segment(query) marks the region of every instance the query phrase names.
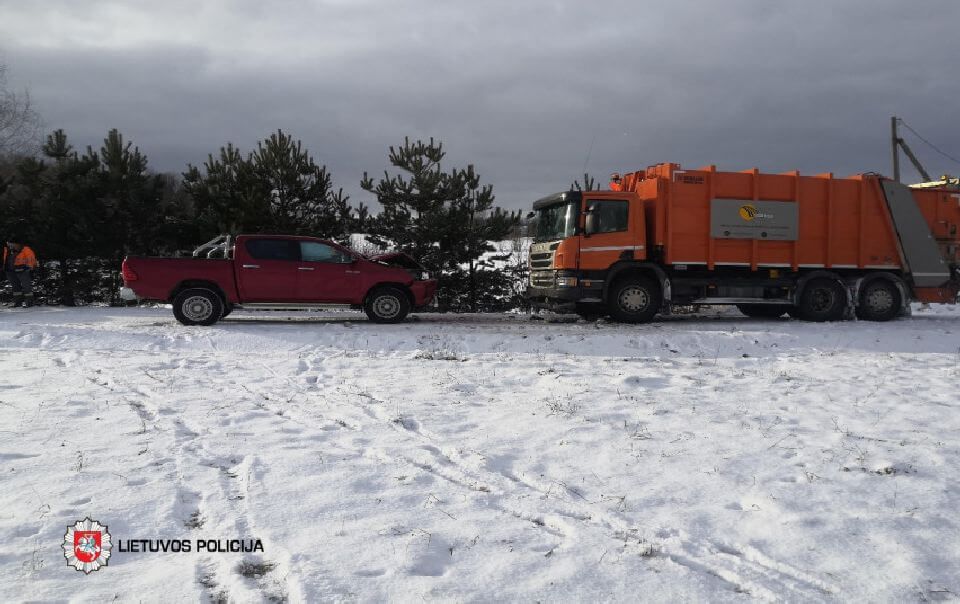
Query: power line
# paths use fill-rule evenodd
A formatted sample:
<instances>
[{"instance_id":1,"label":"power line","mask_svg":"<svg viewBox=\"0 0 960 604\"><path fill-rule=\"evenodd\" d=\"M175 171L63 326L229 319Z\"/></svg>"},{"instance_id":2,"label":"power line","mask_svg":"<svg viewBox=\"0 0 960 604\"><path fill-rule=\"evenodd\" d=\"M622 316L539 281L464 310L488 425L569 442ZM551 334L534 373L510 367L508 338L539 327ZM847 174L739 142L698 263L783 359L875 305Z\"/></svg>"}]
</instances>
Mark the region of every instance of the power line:
<instances>
[{"instance_id":1,"label":"power line","mask_svg":"<svg viewBox=\"0 0 960 604\"><path fill-rule=\"evenodd\" d=\"M899 122L919 139L939 154L960 165L960 160L945 152L940 149L935 145L922 136L901 118L897 118Z\"/></svg>"}]
</instances>

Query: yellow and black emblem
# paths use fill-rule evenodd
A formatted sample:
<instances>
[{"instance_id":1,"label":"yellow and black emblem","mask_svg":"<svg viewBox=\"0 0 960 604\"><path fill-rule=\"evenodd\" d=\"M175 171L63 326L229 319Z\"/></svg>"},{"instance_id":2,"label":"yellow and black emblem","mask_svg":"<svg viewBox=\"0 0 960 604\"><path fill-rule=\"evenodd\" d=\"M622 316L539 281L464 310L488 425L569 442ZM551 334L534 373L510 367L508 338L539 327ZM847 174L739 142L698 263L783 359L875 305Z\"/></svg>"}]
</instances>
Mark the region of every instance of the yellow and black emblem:
<instances>
[{"instance_id":1,"label":"yellow and black emblem","mask_svg":"<svg viewBox=\"0 0 960 604\"><path fill-rule=\"evenodd\" d=\"M739 215L746 221L752 221L756 217L759 212L755 206L751 204L745 204L739 208Z\"/></svg>"}]
</instances>

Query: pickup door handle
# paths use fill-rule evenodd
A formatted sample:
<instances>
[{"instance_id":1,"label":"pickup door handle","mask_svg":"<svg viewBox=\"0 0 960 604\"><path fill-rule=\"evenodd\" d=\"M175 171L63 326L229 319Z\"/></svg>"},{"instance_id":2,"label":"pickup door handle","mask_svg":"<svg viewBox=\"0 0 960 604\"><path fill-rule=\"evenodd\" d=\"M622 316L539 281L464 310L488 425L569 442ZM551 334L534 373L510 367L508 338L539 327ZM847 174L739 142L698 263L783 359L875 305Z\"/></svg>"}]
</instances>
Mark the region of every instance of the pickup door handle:
<instances>
[{"instance_id":1,"label":"pickup door handle","mask_svg":"<svg viewBox=\"0 0 960 604\"><path fill-rule=\"evenodd\" d=\"M242 268L247 269L259 269L261 265L251 264L244 264L243 263Z\"/></svg>"},{"instance_id":2,"label":"pickup door handle","mask_svg":"<svg viewBox=\"0 0 960 604\"><path fill-rule=\"evenodd\" d=\"M300 266L302 267L298 267L298 270L303 271L312 271L316 270L312 267L304 267Z\"/></svg>"}]
</instances>

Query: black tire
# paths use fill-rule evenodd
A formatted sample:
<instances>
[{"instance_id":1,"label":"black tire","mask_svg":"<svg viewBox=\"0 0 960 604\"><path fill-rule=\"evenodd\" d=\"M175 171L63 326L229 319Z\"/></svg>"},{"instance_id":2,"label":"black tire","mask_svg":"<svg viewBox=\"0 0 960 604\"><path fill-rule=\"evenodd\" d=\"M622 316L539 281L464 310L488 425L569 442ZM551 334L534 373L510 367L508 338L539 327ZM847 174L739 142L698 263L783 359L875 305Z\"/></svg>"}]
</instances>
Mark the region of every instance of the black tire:
<instances>
[{"instance_id":1,"label":"black tire","mask_svg":"<svg viewBox=\"0 0 960 604\"><path fill-rule=\"evenodd\" d=\"M178 293L173 302L173 313L177 320L184 325L202 325L206 326L214 324L220 319L224 312L222 300L218 294L211 290L202 288L190 288Z\"/></svg>"},{"instance_id":2,"label":"black tire","mask_svg":"<svg viewBox=\"0 0 960 604\"><path fill-rule=\"evenodd\" d=\"M642 323L651 321L660 309L661 303L661 293L659 285L655 282L645 277L629 277L616 281L609 290L608 306L610 315L614 320L627 323Z\"/></svg>"},{"instance_id":3,"label":"black tire","mask_svg":"<svg viewBox=\"0 0 960 604\"><path fill-rule=\"evenodd\" d=\"M856 314L859 319L870 321L888 321L897 317L902 309L902 295L897 285L887 279L878 278L861 289Z\"/></svg>"},{"instance_id":4,"label":"black tire","mask_svg":"<svg viewBox=\"0 0 960 604\"><path fill-rule=\"evenodd\" d=\"M234 308L234 304L227 303L223 305L223 311L220 318L222 319L226 317L233 312Z\"/></svg>"},{"instance_id":5,"label":"black tire","mask_svg":"<svg viewBox=\"0 0 960 604\"><path fill-rule=\"evenodd\" d=\"M757 304L740 304L736 306L740 312L748 317L773 319L780 318L792 308L790 305Z\"/></svg>"},{"instance_id":6,"label":"black tire","mask_svg":"<svg viewBox=\"0 0 960 604\"><path fill-rule=\"evenodd\" d=\"M408 297L405 292L396 287L390 286L376 287L368 296L363 309L372 322L385 324L398 323L404 320L409 313L411 305Z\"/></svg>"},{"instance_id":7,"label":"black tire","mask_svg":"<svg viewBox=\"0 0 960 604\"><path fill-rule=\"evenodd\" d=\"M847 306L847 296L845 288L837 281L827 278L815 278L808 282L802 292L799 302L799 315L803 320L815 322L837 321L842 320Z\"/></svg>"}]
</instances>

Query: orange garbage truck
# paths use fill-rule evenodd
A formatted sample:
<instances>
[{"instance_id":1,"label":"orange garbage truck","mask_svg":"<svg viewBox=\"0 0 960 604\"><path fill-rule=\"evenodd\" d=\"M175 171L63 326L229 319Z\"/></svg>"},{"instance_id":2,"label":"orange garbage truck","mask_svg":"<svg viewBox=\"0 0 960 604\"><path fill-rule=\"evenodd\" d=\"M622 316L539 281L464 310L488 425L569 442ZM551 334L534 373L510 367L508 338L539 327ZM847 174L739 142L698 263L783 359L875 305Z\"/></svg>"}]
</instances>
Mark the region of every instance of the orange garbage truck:
<instances>
[{"instance_id":1,"label":"orange garbage truck","mask_svg":"<svg viewBox=\"0 0 960 604\"><path fill-rule=\"evenodd\" d=\"M688 171L675 163L664 163L621 176L614 173L609 191L565 191L534 202L535 236L529 254L530 280L526 295L534 306L589 316L607 315L622 322L645 322L676 305L734 305L751 317L778 317L786 314L809 321L834 321L855 316L863 320L886 321L909 312L909 302L956 303L960 286L960 187L948 180L911 187L873 173L837 179L833 174L763 173L756 169L739 172L718 171L714 165Z\"/></svg>"}]
</instances>

